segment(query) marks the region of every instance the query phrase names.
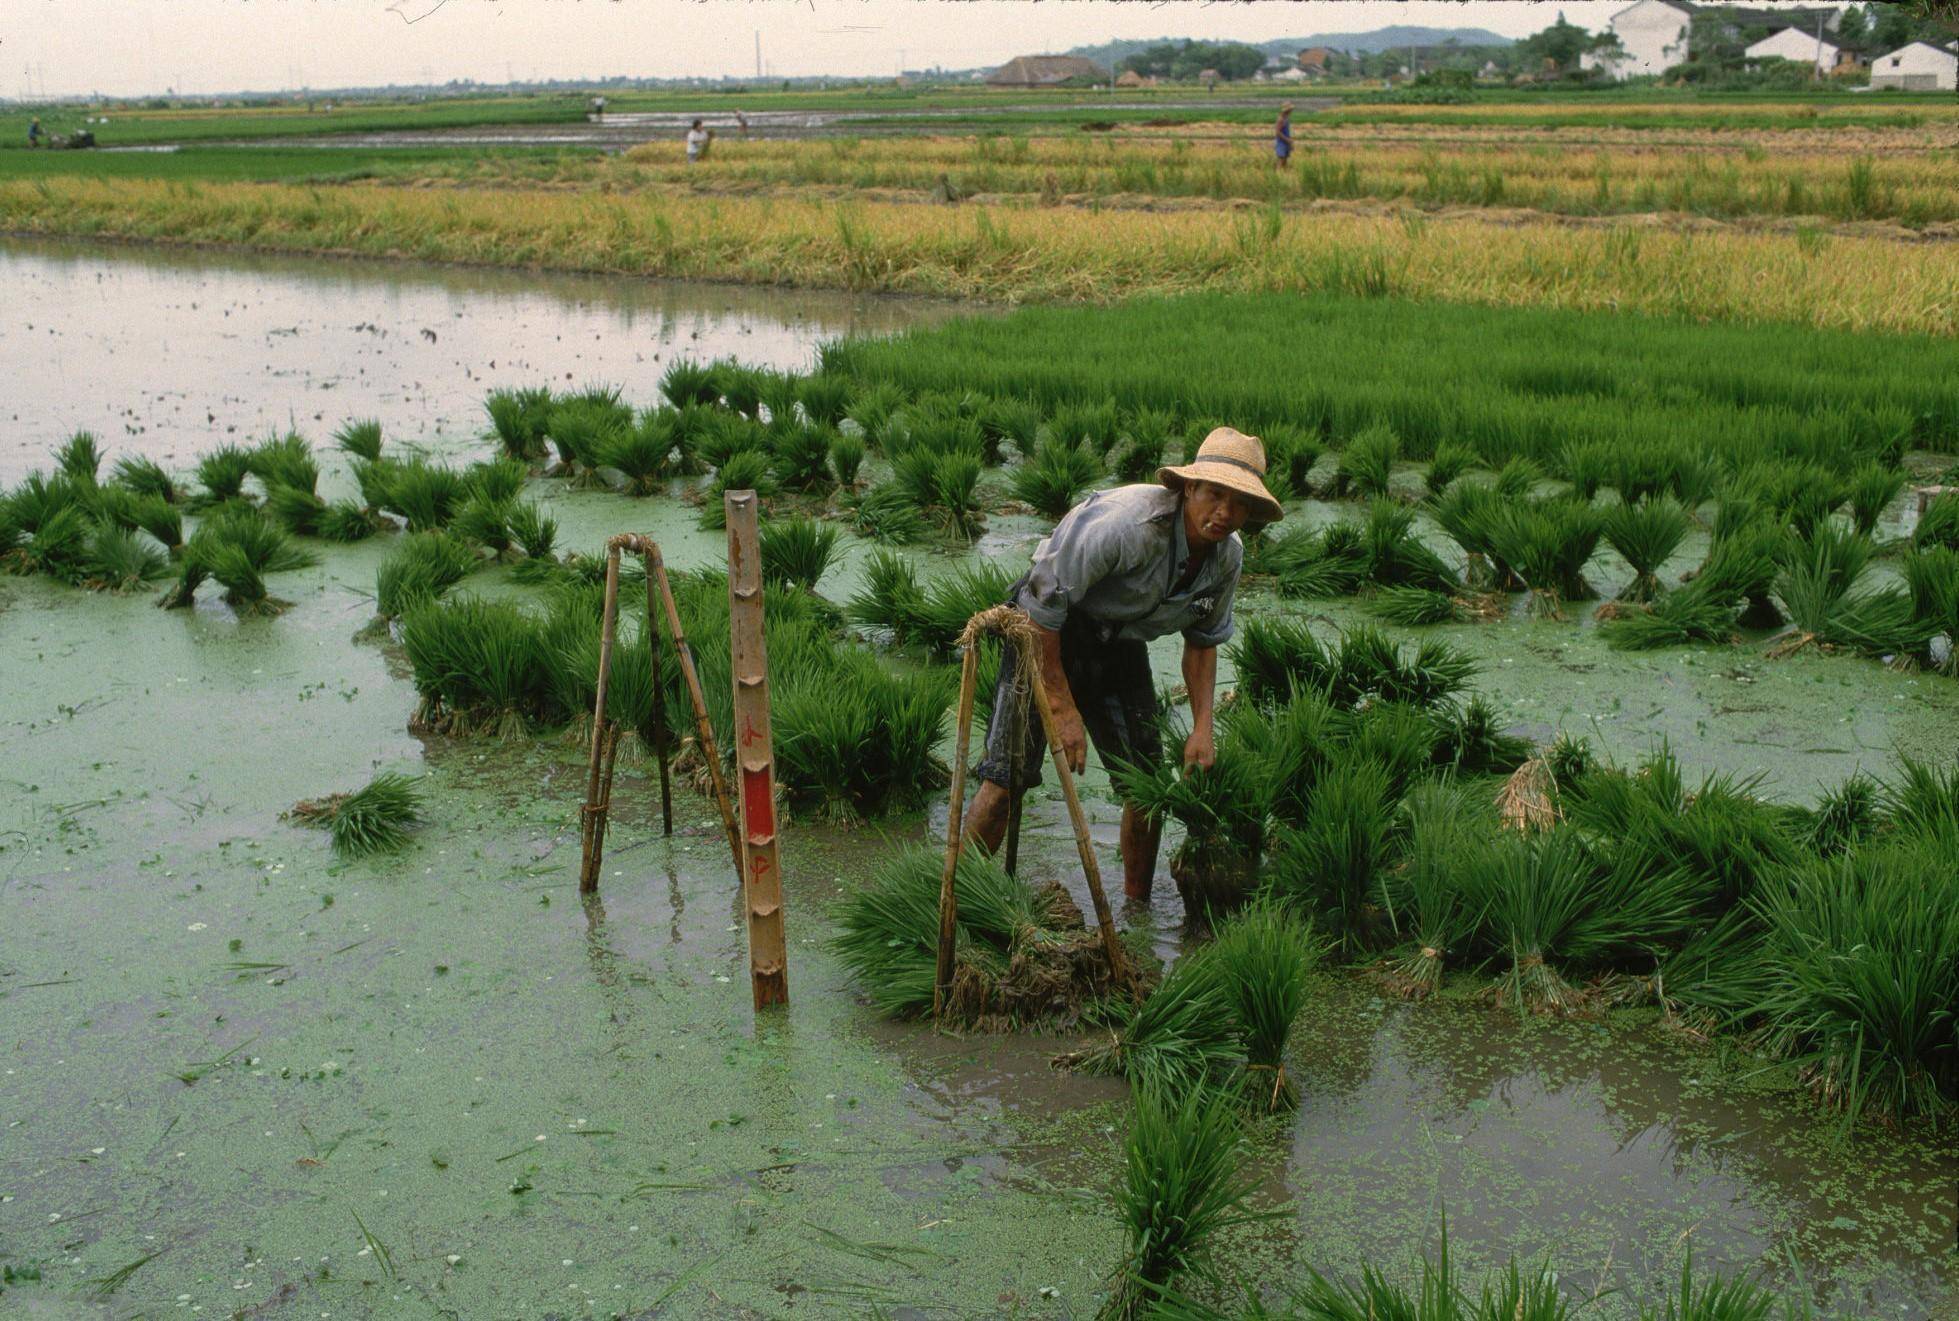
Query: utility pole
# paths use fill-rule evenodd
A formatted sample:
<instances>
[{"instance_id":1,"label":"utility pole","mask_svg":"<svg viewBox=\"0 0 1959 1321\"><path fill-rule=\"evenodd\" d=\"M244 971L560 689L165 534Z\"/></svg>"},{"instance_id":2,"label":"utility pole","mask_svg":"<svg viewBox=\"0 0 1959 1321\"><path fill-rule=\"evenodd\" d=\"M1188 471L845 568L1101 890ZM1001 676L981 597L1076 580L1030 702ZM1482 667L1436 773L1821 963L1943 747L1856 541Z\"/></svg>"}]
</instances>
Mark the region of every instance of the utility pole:
<instances>
[{"instance_id":1,"label":"utility pole","mask_svg":"<svg viewBox=\"0 0 1959 1321\"><path fill-rule=\"evenodd\" d=\"M755 55L755 74L758 81L763 78L763 60L759 28L754 31Z\"/></svg>"},{"instance_id":2,"label":"utility pole","mask_svg":"<svg viewBox=\"0 0 1959 1321\"><path fill-rule=\"evenodd\" d=\"M1817 45L1813 71L1813 81L1820 81L1823 76L1823 35L1825 19L1825 14L1820 10L1817 19Z\"/></svg>"}]
</instances>

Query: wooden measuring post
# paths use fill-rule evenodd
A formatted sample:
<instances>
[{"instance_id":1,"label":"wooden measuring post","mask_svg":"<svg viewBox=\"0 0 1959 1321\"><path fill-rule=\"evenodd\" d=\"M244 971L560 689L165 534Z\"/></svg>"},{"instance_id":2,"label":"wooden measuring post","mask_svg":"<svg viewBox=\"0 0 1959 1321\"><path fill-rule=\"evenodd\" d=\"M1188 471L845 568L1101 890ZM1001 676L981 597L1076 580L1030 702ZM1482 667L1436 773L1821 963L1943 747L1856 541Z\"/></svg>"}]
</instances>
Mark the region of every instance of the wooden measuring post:
<instances>
[{"instance_id":1,"label":"wooden measuring post","mask_svg":"<svg viewBox=\"0 0 1959 1321\"><path fill-rule=\"evenodd\" d=\"M646 574L646 629L652 675L656 694L653 715L653 737L655 754L658 760L663 834L669 837L673 834L673 821L669 758L670 754L664 687L661 681L661 649L658 626L657 587L654 570L654 554L648 542L642 545L642 556Z\"/></svg>"},{"instance_id":2,"label":"wooden measuring post","mask_svg":"<svg viewBox=\"0 0 1959 1321\"><path fill-rule=\"evenodd\" d=\"M955 968L957 903L954 880L962 846L964 794L980 639L975 637L968 642L963 657L958 705L955 756L952 768L946 851L939 905L940 924L934 996L934 1018L938 1018L951 991Z\"/></svg>"},{"instance_id":3,"label":"wooden measuring post","mask_svg":"<svg viewBox=\"0 0 1959 1321\"><path fill-rule=\"evenodd\" d=\"M603 783L608 721L607 714L611 657L615 641L620 552L616 546L611 546L607 556L601 642L585 803L581 815L582 850L579 890L582 895L596 893L606 814Z\"/></svg>"},{"instance_id":4,"label":"wooden measuring post","mask_svg":"<svg viewBox=\"0 0 1959 1321\"><path fill-rule=\"evenodd\" d=\"M747 490L724 492L728 548L736 770L739 781L740 833L754 1007L787 1002L786 951L777 834L756 494Z\"/></svg>"},{"instance_id":5,"label":"wooden measuring post","mask_svg":"<svg viewBox=\"0 0 1959 1321\"><path fill-rule=\"evenodd\" d=\"M1114 984L1120 987L1130 983L1125 961L1102 884L1086 819L1075 786L1074 778L1056 728L1055 719L1044 682L1037 666L1030 664L1027 668L1034 701L1048 744L1070 818Z\"/></svg>"}]
</instances>

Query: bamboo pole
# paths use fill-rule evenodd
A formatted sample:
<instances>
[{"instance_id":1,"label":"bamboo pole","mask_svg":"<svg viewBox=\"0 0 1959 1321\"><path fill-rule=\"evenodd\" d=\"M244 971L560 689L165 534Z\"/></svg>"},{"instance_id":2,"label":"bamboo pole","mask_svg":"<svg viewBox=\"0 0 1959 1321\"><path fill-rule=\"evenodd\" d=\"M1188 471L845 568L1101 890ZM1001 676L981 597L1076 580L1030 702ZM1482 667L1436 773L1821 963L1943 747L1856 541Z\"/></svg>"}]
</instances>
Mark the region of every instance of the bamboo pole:
<instances>
[{"instance_id":1,"label":"bamboo pole","mask_svg":"<svg viewBox=\"0 0 1959 1321\"><path fill-rule=\"evenodd\" d=\"M597 806L592 815L592 825L589 867L592 880L589 890L581 888L581 893L596 894L602 868L605 832L609 817L610 796L612 791L618 746L623 732L619 722L608 720L606 726L602 769Z\"/></svg>"},{"instance_id":2,"label":"bamboo pole","mask_svg":"<svg viewBox=\"0 0 1959 1321\"><path fill-rule=\"evenodd\" d=\"M957 904L954 881L964 835L963 826L964 793L976 681L979 638L973 637L964 649L958 704L954 762L952 768L946 850L939 904L940 923L934 997L934 1018L938 1017L951 990L955 967Z\"/></svg>"},{"instance_id":3,"label":"bamboo pole","mask_svg":"<svg viewBox=\"0 0 1959 1321\"><path fill-rule=\"evenodd\" d=\"M1019 692L1010 693L1007 746L1011 749L1008 774L1008 818L1004 846L1004 869L1008 875L1017 877L1017 869L1024 793L1022 755L1025 732L1026 711ZM1027 682L1023 674L1017 678L1016 690ZM1000 719L1000 713L996 710L991 718Z\"/></svg>"},{"instance_id":4,"label":"bamboo pole","mask_svg":"<svg viewBox=\"0 0 1959 1321\"><path fill-rule=\"evenodd\" d=\"M1128 984L1129 978L1122 950L1102 884L1086 819L1076 789L1072 770L1060 742L1046 687L1037 666L1030 664L1028 670L1034 698L1069 814L1114 984L1120 986Z\"/></svg>"},{"instance_id":5,"label":"bamboo pole","mask_svg":"<svg viewBox=\"0 0 1959 1321\"><path fill-rule=\"evenodd\" d=\"M701 687L658 545L648 541L643 544L658 581L658 588L696 720L696 730L736 869L737 878L743 875L743 854L738 831Z\"/></svg>"},{"instance_id":6,"label":"bamboo pole","mask_svg":"<svg viewBox=\"0 0 1959 1321\"><path fill-rule=\"evenodd\" d=\"M602 761L606 733L611 657L616 635L617 602L620 567L620 549L614 545L608 547L599 663L585 805L581 814L582 851L579 889L581 894L596 893L598 881L598 853L602 849L605 809L601 796Z\"/></svg>"},{"instance_id":7,"label":"bamboo pole","mask_svg":"<svg viewBox=\"0 0 1959 1321\"><path fill-rule=\"evenodd\" d=\"M653 713L653 737L659 772L663 834L669 838L673 833L673 817L671 792L669 735L666 718L665 691L661 682L661 648L656 620L659 612L656 605L657 589L653 567L653 554L649 543L642 543L642 552L646 573L647 610L646 615L646 628L652 674L657 695Z\"/></svg>"},{"instance_id":8,"label":"bamboo pole","mask_svg":"<svg viewBox=\"0 0 1959 1321\"><path fill-rule=\"evenodd\" d=\"M724 492L729 565L732 670L737 774L740 779L741 838L753 999L756 1009L788 1001L786 953L777 829L756 494L749 490Z\"/></svg>"}]
</instances>

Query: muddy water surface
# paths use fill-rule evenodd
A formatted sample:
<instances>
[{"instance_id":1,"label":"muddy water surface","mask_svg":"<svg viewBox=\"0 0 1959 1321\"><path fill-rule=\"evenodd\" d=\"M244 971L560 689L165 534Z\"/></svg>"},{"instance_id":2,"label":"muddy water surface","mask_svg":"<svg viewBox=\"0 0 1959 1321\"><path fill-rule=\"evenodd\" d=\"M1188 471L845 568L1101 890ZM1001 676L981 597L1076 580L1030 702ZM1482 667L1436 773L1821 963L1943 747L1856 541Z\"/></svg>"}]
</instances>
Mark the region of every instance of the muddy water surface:
<instances>
[{"instance_id":1,"label":"muddy water surface","mask_svg":"<svg viewBox=\"0 0 1959 1321\"><path fill-rule=\"evenodd\" d=\"M827 908L890 850L942 831L944 810L852 832L793 825L784 835L793 1004L758 1022L750 1011L729 867L712 818L685 792L676 837L659 835L646 766L625 765L599 905L576 898L578 750L553 733L519 744L416 740L404 728L415 699L393 645L366 632L382 537L272 581L293 608L277 620L240 621L213 598L187 613L0 576L0 1255L0 1265L39 1272L0 1298L54 1315L472 1316L1091 1315L1122 1243L1106 1197L1119 1160L1124 1088L1049 1067L1072 1038L951 1039L871 1017L826 951ZM1952 1296L1953 1151L1860 1129L1840 1144L1786 1079L1730 1052L1680 1041L1637 1013L1598 1025L1525 1023L1462 994L1407 1007L1352 979L1328 979L1294 1043L1301 1110L1253 1135L1273 1221L1232 1237L1225 1264L1272 1289L1369 1261L1398 1274L1447 1217L1452 1249L1473 1267L1548 1254L1575 1295L1615 1288L1586 1315L1618 1316L1661 1291L1682 1263L1807 1281L1833 1316L1932 1317ZM141 255L12 250L6 277L40 291L34 331L93 367L74 391L39 385L8 405L41 419L25 439L9 424L5 461L31 468L63 430L125 399L118 381L149 382L141 430L103 435L181 466L227 424L249 437L293 414L310 435L365 412L448 454L475 454L481 392L520 379L613 378L639 398L679 346L801 366L822 334L919 315L917 304L765 305L738 291L645 291L634 311L598 298L603 284L306 263L260 266ZM1535 622L1450 630L1485 663L1484 688L1523 727L1588 729L1620 757L1667 738L1693 769L1767 770L1794 797L1897 744L1959 732L1947 689L1860 662L1684 652L1631 661L1603 650L1588 624ZM402 857L350 864L280 816L296 800L358 785L380 768L425 775L433 821ZM269 312L241 339L198 306L170 350L195 388L184 397L89 291L147 289L155 307L187 306L191 288L223 288L234 312L277 305L337 349L317 364L285 350ZM634 502L540 480L534 488L581 550L622 526L653 532L679 567L713 562L722 543L674 499ZM1028 870L1081 885L1057 802L1030 809ZM353 326L425 322L436 305L460 311L473 347L390 334L381 353ZM1171 899L1120 914L1174 956L1179 916ZM997 516L979 553L1022 556L1044 523ZM34 379L42 340L0 331L0 370ZM839 600L853 591L865 548L853 544L821 589ZM1106 858L1116 825L1098 776L1089 797ZM523 591L489 568L472 589ZM1247 609L1295 609L1251 593Z\"/></svg>"}]
</instances>

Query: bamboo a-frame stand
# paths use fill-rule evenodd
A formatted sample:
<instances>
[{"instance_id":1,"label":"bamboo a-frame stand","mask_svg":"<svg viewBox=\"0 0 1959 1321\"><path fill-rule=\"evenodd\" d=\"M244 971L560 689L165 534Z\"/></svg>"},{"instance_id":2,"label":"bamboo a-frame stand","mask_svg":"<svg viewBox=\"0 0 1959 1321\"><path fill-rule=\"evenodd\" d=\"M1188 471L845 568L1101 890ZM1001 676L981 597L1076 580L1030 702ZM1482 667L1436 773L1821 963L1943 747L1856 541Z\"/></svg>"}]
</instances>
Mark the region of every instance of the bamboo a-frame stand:
<instances>
[{"instance_id":1,"label":"bamboo a-frame stand","mask_svg":"<svg viewBox=\"0 0 1959 1321\"><path fill-rule=\"evenodd\" d=\"M607 715L612 655L616 644L619 582L622 552L630 550L642 555L646 570L648 647L652 648L652 671L657 689L660 670L658 616L663 611L695 718L700 748L738 873L742 869L743 855L702 691L658 545L640 534L622 534L608 539L602 631L585 802L581 811L581 864L579 889L582 896L597 893L617 748L621 730ZM664 834L672 835L671 786L664 695L653 706L655 753L659 760Z\"/></svg>"},{"instance_id":2,"label":"bamboo a-frame stand","mask_svg":"<svg viewBox=\"0 0 1959 1321\"><path fill-rule=\"evenodd\" d=\"M1031 702L1040 719L1070 819L1113 982L1118 988L1129 983L1126 963L1102 883L1087 822L1057 730L1053 711L1033 648L1024 643L1032 622L1010 606L999 606L972 617L961 639L963 653L945 860L939 906L940 925L934 995L934 1018L940 1017L952 987L956 962L957 900L954 881L965 834L962 821L977 669L978 644L986 636L998 636L1003 646L1022 646L1018 671L1031 688ZM1010 806L1010 860L1017 852L1017 791ZM1010 791L1018 790L1019 745L1015 739L1011 760L1014 769ZM992 717L1014 719L1018 708L1012 712L995 711Z\"/></svg>"}]
</instances>

